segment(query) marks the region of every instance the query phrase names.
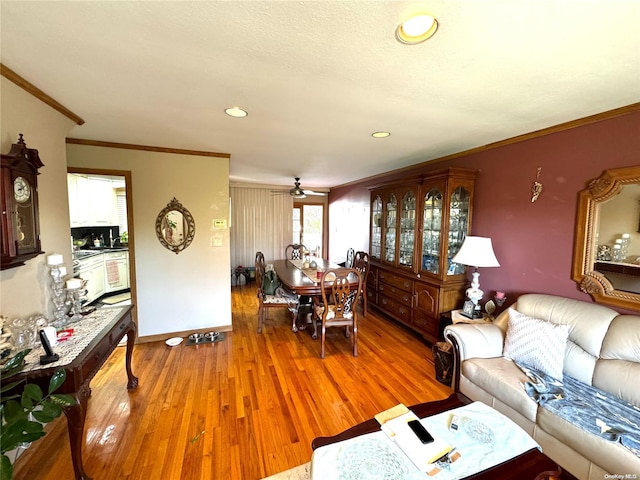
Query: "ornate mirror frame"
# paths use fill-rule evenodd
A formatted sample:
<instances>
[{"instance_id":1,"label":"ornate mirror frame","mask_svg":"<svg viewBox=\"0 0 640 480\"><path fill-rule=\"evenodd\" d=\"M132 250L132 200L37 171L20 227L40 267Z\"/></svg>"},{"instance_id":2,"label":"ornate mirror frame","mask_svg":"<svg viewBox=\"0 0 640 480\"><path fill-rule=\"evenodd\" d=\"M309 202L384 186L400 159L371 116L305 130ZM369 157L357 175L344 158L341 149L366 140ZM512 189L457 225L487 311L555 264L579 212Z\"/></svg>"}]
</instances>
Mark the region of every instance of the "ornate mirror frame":
<instances>
[{"instance_id":1,"label":"ornate mirror frame","mask_svg":"<svg viewBox=\"0 0 640 480\"><path fill-rule=\"evenodd\" d=\"M640 311L640 294L615 289L610 281L601 273L594 270L597 246L596 237L599 220L599 205L620 193L623 186L630 184L640 184L640 166L605 170L600 177L590 181L585 189L579 192L573 256L572 279L578 283L581 290L591 295L595 302L625 309Z\"/></svg>"},{"instance_id":2,"label":"ornate mirror frame","mask_svg":"<svg viewBox=\"0 0 640 480\"><path fill-rule=\"evenodd\" d=\"M157 238L163 246L169 250L177 254L188 247L191 243L195 234L195 223L193 218L189 211L174 197L159 214L156 220L155 227ZM177 220L170 218L178 215L179 213L181 217L181 225L177 225ZM174 240L173 236L175 231L178 235Z\"/></svg>"}]
</instances>

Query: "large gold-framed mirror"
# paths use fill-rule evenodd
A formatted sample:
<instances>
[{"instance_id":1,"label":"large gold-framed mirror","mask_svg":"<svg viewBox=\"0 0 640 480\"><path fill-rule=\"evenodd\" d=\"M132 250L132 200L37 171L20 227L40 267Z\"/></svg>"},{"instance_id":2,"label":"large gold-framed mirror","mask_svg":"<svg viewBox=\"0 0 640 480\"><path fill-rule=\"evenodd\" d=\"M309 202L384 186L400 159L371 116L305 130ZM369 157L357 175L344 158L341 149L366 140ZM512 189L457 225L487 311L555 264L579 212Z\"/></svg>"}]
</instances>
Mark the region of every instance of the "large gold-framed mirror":
<instances>
[{"instance_id":1,"label":"large gold-framed mirror","mask_svg":"<svg viewBox=\"0 0 640 480\"><path fill-rule=\"evenodd\" d=\"M195 223L193 218L189 211L174 197L160 213L157 217L155 227L158 239L163 246L169 250L177 254L188 247L191 243L195 234Z\"/></svg>"},{"instance_id":2,"label":"large gold-framed mirror","mask_svg":"<svg viewBox=\"0 0 640 480\"><path fill-rule=\"evenodd\" d=\"M640 166L605 170L600 177L590 181L585 189L579 192L573 258L572 279L578 283L582 291L591 295L596 302L620 308L640 311Z\"/></svg>"}]
</instances>

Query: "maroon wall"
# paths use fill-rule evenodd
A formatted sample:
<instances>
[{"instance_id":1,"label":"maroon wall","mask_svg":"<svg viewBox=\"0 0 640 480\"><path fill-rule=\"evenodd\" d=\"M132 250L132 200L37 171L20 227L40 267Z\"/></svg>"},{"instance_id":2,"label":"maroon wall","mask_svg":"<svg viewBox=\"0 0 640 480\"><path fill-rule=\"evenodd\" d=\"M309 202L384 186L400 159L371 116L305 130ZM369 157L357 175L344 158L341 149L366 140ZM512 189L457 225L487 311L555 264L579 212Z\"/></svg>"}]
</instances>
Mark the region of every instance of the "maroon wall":
<instances>
[{"instance_id":1,"label":"maroon wall","mask_svg":"<svg viewBox=\"0 0 640 480\"><path fill-rule=\"evenodd\" d=\"M375 184L405 176L451 166L479 169L475 190L472 235L491 237L501 268L481 268L481 287L486 292L501 290L507 292L510 302L523 293L546 293L589 301L591 297L581 292L571 278L571 269L577 199L577 193L584 188L589 180L599 176L605 169L640 165L640 110L629 114L483 151L412 170L375 179ZM357 184L332 190L329 196L329 203L348 200L358 204L369 201L368 187L372 182L363 181ZM531 203L531 190L538 168L542 168L539 180L543 185L543 191L536 203ZM363 232L358 242L368 249L368 232ZM339 235L342 226L331 224L332 235Z\"/></svg>"}]
</instances>

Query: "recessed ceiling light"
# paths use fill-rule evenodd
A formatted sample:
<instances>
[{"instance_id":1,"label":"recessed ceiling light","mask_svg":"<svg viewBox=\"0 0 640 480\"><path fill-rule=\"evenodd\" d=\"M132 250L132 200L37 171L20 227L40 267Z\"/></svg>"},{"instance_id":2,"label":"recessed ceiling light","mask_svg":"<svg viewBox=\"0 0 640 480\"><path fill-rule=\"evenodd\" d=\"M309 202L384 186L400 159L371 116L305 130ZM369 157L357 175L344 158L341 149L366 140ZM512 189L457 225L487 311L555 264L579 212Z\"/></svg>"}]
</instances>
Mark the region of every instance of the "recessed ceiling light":
<instances>
[{"instance_id":1,"label":"recessed ceiling light","mask_svg":"<svg viewBox=\"0 0 640 480\"><path fill-rule=\"evenodd\" d=\"M378 132L374 132L371 136L375 138L385 138L389 136L390 136L390 132L383 131L379 131Z\"/></svg>"},{"instance_id":2,"label":"recessed ceiling light","mask_svg":"<svg viewBox=\"0 0 640 480\"><path fill-rule=\"evenodd\" d=\"M403 44L418 44L423 42L430 38L436 31L438 27L437 20L432 16L425 14L419 14L409 18L399 25L396 30L396 39Z\"/></svg>"},{"instance_id":3,"label":"recessed ceiling light","mask_svg":"<svg viewBox=\"0 0 640 480\"><path fill-rule=\"evenodd\" d=\"M237 118L247 117L248 113L246 111L238 107L231 107L226 109L225 108L225 113L230 116Z\"/></svg>"}]
</instances>

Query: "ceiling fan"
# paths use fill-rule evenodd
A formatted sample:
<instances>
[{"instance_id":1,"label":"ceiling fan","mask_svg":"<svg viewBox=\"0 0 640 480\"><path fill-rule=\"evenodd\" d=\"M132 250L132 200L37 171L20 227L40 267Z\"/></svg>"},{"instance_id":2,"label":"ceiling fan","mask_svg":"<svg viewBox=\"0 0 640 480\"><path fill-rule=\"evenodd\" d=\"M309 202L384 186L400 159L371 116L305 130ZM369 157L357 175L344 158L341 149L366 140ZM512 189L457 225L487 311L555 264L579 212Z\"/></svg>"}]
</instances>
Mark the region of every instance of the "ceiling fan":
<instances>
[{"instance_id":1,"label":"ceiling fan","mask_svg":"<svg viewBox=\"0 0 640 480\"><path fill-rule=\"evenodd\" d=\"M312 190L307 189L303 189L300 184L300 177L295 177L294 187L288 190L272 190L271 192L275 194L282 194L287 193L294 198L300 199L304 198L308 195L313 195L322 196L327 195L327 192L320 192Z\"/></svg>"}]
</instances>

